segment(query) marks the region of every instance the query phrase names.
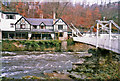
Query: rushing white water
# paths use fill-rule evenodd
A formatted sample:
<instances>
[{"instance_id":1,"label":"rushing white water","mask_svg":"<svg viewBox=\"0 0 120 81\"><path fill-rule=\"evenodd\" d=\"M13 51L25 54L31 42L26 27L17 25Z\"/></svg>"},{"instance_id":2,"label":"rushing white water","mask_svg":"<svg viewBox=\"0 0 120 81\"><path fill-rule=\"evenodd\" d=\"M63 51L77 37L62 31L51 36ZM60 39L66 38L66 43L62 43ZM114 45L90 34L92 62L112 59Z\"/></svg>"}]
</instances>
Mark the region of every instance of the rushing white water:
<instances>
[{"instance_id":1,"label":"rushing white water","mask_svg":"<svg viewBox=\"0 0 120 81\"><path fill-rule=\"evenodd\" d=\"M79 61L80 59L80 58L69 52L67 53L68 52L60 53L53 53L53 54L48 52L44 53L46 52L14 52L16 53L12 52L8 52L6 53L13 54L15 55L13 56L3 56L2 59L2 76L14 78L20 78L24 76L42 76L43 73L50 73L54 71L60 71L72 69L72 63L75 62Z\"/></svg>"}]
</instances>

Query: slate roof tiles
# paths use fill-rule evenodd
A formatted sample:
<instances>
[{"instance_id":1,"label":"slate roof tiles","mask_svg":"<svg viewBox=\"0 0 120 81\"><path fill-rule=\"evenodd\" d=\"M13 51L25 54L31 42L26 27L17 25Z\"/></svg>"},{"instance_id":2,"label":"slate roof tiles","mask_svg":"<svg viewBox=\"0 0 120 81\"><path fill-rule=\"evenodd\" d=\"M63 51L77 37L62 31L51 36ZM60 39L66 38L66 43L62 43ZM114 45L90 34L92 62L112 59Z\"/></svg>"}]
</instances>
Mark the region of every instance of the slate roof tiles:
<instances>
[{"instance_id":1,"label":"slate roof tiles","mask_svg":"<svg viewBox=\"0 0 120 81\"><path fill-rule=\"evenodd\" d=\"M44 19L32 18L26 18L26 19L30 24L35 25L40 25L42 22L46 25L53 25L53 19ZM56 20L57 22L57 19Z\"/></svg>"}]
</instances>

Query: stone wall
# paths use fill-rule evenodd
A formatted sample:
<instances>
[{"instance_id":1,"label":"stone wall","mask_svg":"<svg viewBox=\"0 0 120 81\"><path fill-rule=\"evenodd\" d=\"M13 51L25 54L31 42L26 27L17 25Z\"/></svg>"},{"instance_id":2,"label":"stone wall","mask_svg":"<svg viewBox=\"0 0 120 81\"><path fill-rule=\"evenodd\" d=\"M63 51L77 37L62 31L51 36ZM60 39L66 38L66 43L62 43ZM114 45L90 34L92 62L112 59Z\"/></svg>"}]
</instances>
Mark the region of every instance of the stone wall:
<instances>
[{"instance_id":1,"label":"stone wall","mask_svg":"<svg viewBox=\"0 0 120 81\"><path fill-rule=\"evenodd\" d=\"M95 48L95 47L85 44L76 42L75 45L68 46L68 50L74 51L76 52L80 51L78 52L87 52L89 48Z\"/></svg>"}]
</instances>

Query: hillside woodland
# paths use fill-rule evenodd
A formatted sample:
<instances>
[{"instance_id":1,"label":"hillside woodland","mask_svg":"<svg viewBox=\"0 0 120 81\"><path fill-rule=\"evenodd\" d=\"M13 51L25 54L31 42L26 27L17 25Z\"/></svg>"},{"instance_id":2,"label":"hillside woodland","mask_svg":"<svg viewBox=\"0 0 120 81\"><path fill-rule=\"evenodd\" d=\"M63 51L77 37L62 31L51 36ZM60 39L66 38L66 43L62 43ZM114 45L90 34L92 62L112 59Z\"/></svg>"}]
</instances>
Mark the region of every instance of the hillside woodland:
<instances>
[{"instance_id":1,"label":"hillside woodland","mask_svg":"<svg viewBox=\"0 0 120 81\"><path fill-rule=\"evenodd\" d=\"M1 2L2 6L1 7L2 11L17 12L23 16L29 18L53 18L53 13L55 10L56 16L56 18L63 18L63 20L65 20L67 24L73 23L76 27L81 28L90 28L93 24L94 26L95 21L98 20L103 19L101 18L106 17L106 20L110 20L111 19L115 21L116 23L120 25L120 23L118 23L118 8L119 10L118 5L119 2L112 2L114 3L109 2L108 4L101 2L101 4L97 4L97 3L91 5L87 3L83 2L84 3L79 3L73 4L70 2L63 2L65 3L57 2L28 2L30 3L26 2Z\"/></svg>"}]
</instances>

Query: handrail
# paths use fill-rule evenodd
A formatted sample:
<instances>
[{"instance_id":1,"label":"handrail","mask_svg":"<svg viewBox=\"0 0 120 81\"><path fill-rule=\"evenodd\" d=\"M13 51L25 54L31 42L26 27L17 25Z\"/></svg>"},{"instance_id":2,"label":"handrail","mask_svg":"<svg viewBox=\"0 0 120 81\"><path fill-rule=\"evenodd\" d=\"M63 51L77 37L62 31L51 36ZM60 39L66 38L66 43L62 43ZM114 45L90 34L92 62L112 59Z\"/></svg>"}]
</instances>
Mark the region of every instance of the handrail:
<instances>
[{"instance_id":1,"label":"handrail","mask_svg":"<svg viewBox=\"0 0 120 81\"><path fill-rule=\"evenodd\" d=\"M112 24L118 28L120 31L120 27L112 20L110 20Z\"/></svg>"},{"instance_id":2,"label":"handrail","mask_svg":"<svg viewBox=\"0 0 120 81\"><path fill-rule=\"evenodd\" d=\"M73 30L69 25L67 26L72 30Z\"/></svg>"},{"instance_id":3,"label":"handrail","mask_svg":"<svg viewBox=\"0 0 120 81\"><path fill-rule=\"evenodd\" d=\"M82 36L81 32L80 34L79 28L78 30L71 22L71 24L78 33Z\"/></svg>"}]
</instances>

